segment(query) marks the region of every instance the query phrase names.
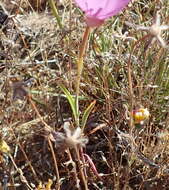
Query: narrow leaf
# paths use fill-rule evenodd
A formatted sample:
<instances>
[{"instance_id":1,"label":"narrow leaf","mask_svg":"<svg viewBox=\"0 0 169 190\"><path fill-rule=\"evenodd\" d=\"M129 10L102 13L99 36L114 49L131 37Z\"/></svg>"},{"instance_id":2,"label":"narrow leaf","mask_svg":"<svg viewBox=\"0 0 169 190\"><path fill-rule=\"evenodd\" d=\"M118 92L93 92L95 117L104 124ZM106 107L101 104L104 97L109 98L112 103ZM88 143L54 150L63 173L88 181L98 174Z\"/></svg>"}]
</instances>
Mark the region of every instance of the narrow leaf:
<instances>
[{"instance_id":1,"label":"narrow leaf","mask_svg":"<svg viewBox=\"0 0 169 190\"><path fill-rule=\"evenodd\" d=\"M94 108L96 101L94 100L87 108L84 112L82 119L82 124L81 122L82 130L83 131L87 121L89 115L93 108Z\"/></svg>"},{"instance_id":2,"label":"narrow leaf","mask_svg":"<svg viewBox=\"0 0 169 190\"><path fill-rule=\"evenodd\" d=\"M61 89L64 93L65 94L68 101L71 107L75 120L76 121L78 117L78 114L76 110L75 98L73 98L73 97L70 93L65 87L66 86L60 85L59 85Z\"/></svg>"}]
</instances>

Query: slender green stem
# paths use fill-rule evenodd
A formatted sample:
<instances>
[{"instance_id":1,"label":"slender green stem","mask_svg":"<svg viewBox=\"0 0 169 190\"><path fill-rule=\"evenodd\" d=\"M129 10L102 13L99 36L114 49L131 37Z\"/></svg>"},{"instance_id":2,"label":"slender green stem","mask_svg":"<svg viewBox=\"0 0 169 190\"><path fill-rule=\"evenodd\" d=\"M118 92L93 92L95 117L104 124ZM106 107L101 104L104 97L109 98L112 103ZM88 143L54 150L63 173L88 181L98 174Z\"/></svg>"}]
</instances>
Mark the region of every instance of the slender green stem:
<instances>
[{"instance_id":1,"label":"slender green stem","mask_svg":"<svg viewBox=\"0 0 169 190\"><path fill-rule=\"evenodd\" d=\"M78 127L79 125L79 101L78 96L79 98L80 82L83 69L83 59L85 52L87 48L87 44L90 32L90 27L87 26L83 36L82 42L79 49L79 53L77 63L77 77L76 84L77 82L76 87L76 110L78 114L78 117L76 123Z\"/></svg>"},{"instance_id":2,"label":"slender green stem","mask_svg":"<svg viewBox=\"0 0 169 190\"><path fill-rule=\"evenodd\" d=\"M58 24L61 30L63 28L60 17L59 16L56 5L55 6L54 0L49 0L49 4L52 10L53 14L55 17Z\"/></svg>"}]
</instances>

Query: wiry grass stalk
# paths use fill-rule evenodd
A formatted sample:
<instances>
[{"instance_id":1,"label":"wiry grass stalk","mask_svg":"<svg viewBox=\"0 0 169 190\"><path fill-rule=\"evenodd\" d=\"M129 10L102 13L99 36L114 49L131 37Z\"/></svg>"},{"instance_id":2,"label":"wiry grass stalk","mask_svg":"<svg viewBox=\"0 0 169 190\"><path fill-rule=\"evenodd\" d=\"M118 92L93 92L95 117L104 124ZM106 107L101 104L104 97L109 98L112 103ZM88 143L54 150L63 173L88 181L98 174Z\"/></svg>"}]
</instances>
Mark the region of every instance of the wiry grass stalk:
<instances>
[{"instance_id":1,"label":"wiry grass stalk","mask_svg":"<svg viewBox=\"0 0 169 190\"><path fill-rule=\"evenodd\" d=\"M48 143L50 147L54 162L56 174L57 179L56 190L60 190L60 178L58 166L55 153L54 152L53 146L50 139L48 137Z\"/></svg>"},{"instance_id":2,"label":"wiry grass stalk","mask_svg":"<svg viewBox=\"0 0 169 190\"><path fill-rule=\"evenodd\" d=\"M77 63L77 77L76 84L77 82L76 89L76 112L78 113L78 117L76 123L78 127L79 125L79 100L78 96L79 98L80 82L83 69L83 59L85 52L87 48L87 45L90 32L91 28L87 26L85 31L84 34L81 45L80 45L78 58Z\"/></svg>"},{"instance_id":3,"label":"wiry grass stalk","mask_svg":"<svg viewBox=\"0 0 169 190\"><path fill-rule=\"evenodd\" d=\"M77 174L78 174L76 164L73 160L72 157L70 149L67 149L68 157L69 157L69 161L68 162L72 163L73 167L72 173L73 171L74 178L76 182L76 187L79 188L80 184L79 186L79 181L80 181Z\"/></svg>"},{"instance_id":4,"label":"wiry grass stalk","mask_svg":"<svg viewBox=\"0 0 169 190\"><path fill-rule=\"evenodd\" d=\"M78 166L80 173L82 181L83 181L84 187L85 190L88 190L87 180L84 173L83 166L81 164L81 160L79 152L79 149L76 145L75 149L78 161ZM83 161L82 164L84 164Z\"/></svg>"},{"instance_id":5,"label":"wiry grass stalk","mask_svg":"<svg viewBox=\"0 0 169 190\"><path fill-rule=\"evenodd\" d=\"M130 133L131 135L134 127L133 118L133 116L132 115L135 102L134 98L132 77L132 72L131 57L134 53L134 52L136 49L138 44L146 39L149 35L147 35L145 36L140 39L134 44L131 52L129 58L127 65L128 75L128 86L129 92L130 106L130 110L129 108L130 114L130 118L129 123L130 129Z\"/></svg>"},{"instance_id":6,"label":"wiry grass stalk","mask_svg":"<svg viewBox=\"0 0 169 190\"><path fill-rule=\"evenodd\" d=\"M44 121L37 108L34 103L33 104L32 97L29 95L28 94L29 101L32 107L35 111L37 115L41 121L44 125L46 130L50 132L51 131L52 131L51 127Z\"/></svg>"},{"instance_id":7,"label":"wiry grass stalk","mask_svg":"<svg viewBox=\"0 0 169 190\"><path fill-rule=\"evenodd\" d=\"M24 156L26 161L27 161L27 163L31 170L36 181L38 182L39 180L36 172L31 163L31 162L26 153L24 150L23 146L21 145L20 141L18 141L14 131L12 127L10 127L10 129L12 133L12 134L17 142L18 145L21 151ZM12 155L10 155L10 158L13 159Z\"/></svg>"},{"instance_id":8,"label":"wiry grass stalk","mask_svg":"<svg viewBox=\"0 0 169 190\"><path fill-rule=\"evenodd\" d=\"M49 138L48 139L48 143L50 147L54 162L56 174L57 180L57 190L60 190L60 178L57 162L56 157L54 151L53 146ZM29 96L29 100L33 108L43 124L45 125L45 129L49 131L50 131L52 130L49 125L47 125L45 121L43 119L38 110L33 102L31 98L31 96Z\"/></svg>"},{"instance_id":9,"label":"wiry grass stalk","mask_svg":"<svg viewBox=\"0 0 169 190\"><path fill-rule=\"evenodd\" d=\"M55 17L60 29L62 29L63 28L60 17L59 16L56 5L55 4L54 0L49 0L49 4L52 10L53 14Z\"/></svg>"},{"instance_id":10,"label":"wiry grass stalk","mask_svg":"<svg viewBox=\"0 0 169 190\"><path fill-rule=\"evenodd\" d=\"M33 190L33 187L32 189L28 182L25 176L24 175L23 171L19 168L18 167L15 162L11 154L9 154L10 160L11 158L12 163L19 175L21 182L25 184L29 190Z\"/></svg>"},{"instance_id":11,"label":"wiry grass stalk","mask_svg":"<svg viewBox=\"0 0 169 190\"><path fill-rule=\"evenodd\" d=\"M131 62L131 56L130 59L129 59L127 67L128 71L128 83L129 87L128 85L129 91L130 105L130 117L129 124L131 131L130 129L130 133L132 133L133 125L133 120L132 115L134 103L133 90L132 82L132 78L131 71L132 73Z\"/></svg>"}]
</instances>

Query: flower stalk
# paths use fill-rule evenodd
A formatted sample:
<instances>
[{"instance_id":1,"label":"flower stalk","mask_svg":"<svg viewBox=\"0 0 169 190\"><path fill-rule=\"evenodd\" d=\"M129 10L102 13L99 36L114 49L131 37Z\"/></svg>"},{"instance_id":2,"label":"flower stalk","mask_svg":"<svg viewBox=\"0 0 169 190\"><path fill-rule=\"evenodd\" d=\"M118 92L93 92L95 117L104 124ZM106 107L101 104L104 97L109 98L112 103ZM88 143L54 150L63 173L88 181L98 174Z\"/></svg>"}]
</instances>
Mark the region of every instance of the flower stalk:
<instances>
[{"instance_id":1,"label":"flower stalk","mask_svg":"<svg viewBox=\"0 0 169 190\"><path fill-rule=\"evenodd\" d=\"M77 63L77 77L76 84L77 82L76 89L76 113L78 113L77 121L76 122L78 128L79 126L79 97L78 99L79 95L80 87L80 82L83 69L83 61L85 52L87 48L88 39L90 34L91 28L87 26L84 33L81 45L80 45L78 58Z\"/></svg>"}]
</instances>

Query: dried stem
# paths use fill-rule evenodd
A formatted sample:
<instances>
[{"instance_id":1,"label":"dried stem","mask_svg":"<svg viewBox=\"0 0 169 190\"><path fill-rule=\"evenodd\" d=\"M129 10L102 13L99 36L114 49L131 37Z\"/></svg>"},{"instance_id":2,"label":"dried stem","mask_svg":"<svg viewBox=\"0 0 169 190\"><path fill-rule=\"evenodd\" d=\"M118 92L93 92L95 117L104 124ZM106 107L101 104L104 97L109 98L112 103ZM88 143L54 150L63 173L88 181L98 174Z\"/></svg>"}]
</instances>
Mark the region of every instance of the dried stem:
<instances>
[{"instance_id":1,"label":"dried stem","mask_svg":"<svg viewBox=\"0 0 169 190\"><path fill-rule=\"evenodd\" d=\"M29 166L37 182L38 181L39 181L38 177L32 165L30 160L29 159L22 146L18 140L17 142L17 138L15 134L13 129L11 128L13 127L10 127L12 132L12 134L16 140L18 145L22 152L24 156L27 161L27 163ZM12 157L11 155L10 157Z\"/></svg>"},{"instance_id":2,"label":"dried stem","mask_svg":"<svg viewBox=\"0 0 169 190\"><path fill-rule=\"evenodd\" d=\"M69 161L66 163L72 163L73 167L73 172L76 183L76 186L79 190L80 186L79 183L80 181L77 174L78 174L76 164L73 160L71 154L70 149L67 149L68 157L69 157Z\"/></svg>"},{"instance_id":3,"label":"dried stem","mask_svg":"<svg viewBox=\"0 0 169 190\"><path fill-rule=\"evenodd\" d=\"M54 152L53 146L50 139L48 137L48 143L50 147L54 162L56 174L57 180L56 190L60 190L60 177L59 173L58 166L55 153Z\"/></svg>"},{"instance_id":4,"label":"dried stem","mask_svg":"<svg viewBox=\"0 0 169 190\"><path fill-rule=\"evenodd\" d=\"M46 130L50 132L51 131L52 131L51 127L44 121L38 110L32 100L31 96L29 95L28 94L29 101L31 105L35 111L41 121L44 125Z\"/></svg>"},{"instance_id":5,"label":"dried stem","mask_svg":"<svg viewBox=\"0 0 169 190\"><path fill-rule=\"evenodd\" d=\"M54 162L55 166L57 181L57 190L60 190L60 179L58 167L56 157L54 151L53 146L49 138L48 139L48 143L50 147ZM31 98L31 96L29 96L29 100L33 108L43 124L45 125L45 130L46 128L49 132L50 131L52 130L50 126L48 125L47 124L43 119L40 114L38 110L33 102Z\"/></svg>"},{"instance_id":6,"label":"dried stem","mask_svg":"<svg viewBox=\"0 0 169 190\"><path fill-rule=\"evenodd\" d=\"M81 161L78 147L76 145L75 149L78 161L78 165L80 173L84 186L85 190L88 190L87 179L84 174L84 171L82 166L81 165Z\"/></svg>"},{"instance_id":7,"label":"dried stem","mask_svg":"<svg viewBox=\"0 0 169 190\"><path fill-rule=\"evenodd\" d=\"M133 91L132 78L132 68L131 61L131 57L136 49L137 45L141 42L143 41L148 37L150 36L148 35L147 35L143 37L137 41L134 45L130 54L129 59L127 64L128 76L128 81L129 87L128 85L129 90L130 106L130 118L129 122L130 130L130 134L131 136L134 126L132 114L134 106L134 95Z\"/></svg>"},{"instance_id":8,"label":"dried stem","mask_svg":"<svg viewBox=\"0 0 169 190\"><path fill-rule=\"evenodd\" d=\"M28 182L24 175L23 176L23 171L19 168L17 166L11 154L9 154L9 156L15 168L19 174L20 176L20 180L29 188L27 189L33 190L33 187L32 189Z\"/></svg>"}]
</instances>

